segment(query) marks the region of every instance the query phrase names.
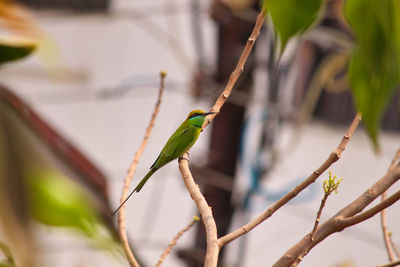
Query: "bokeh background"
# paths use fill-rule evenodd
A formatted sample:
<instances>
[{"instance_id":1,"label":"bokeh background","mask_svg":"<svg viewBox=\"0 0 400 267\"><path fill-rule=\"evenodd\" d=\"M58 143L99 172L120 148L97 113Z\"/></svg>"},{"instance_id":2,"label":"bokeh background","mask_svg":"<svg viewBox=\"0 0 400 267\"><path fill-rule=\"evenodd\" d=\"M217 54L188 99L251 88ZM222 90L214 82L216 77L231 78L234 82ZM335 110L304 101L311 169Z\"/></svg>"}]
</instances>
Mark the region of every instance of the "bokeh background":
<instances>
[{"instance_id":1,"label":"bokeh background","mask_svg":"<svg viewBox=\"0 0 400 267\"><path fill-rule=\"evenodd\" d=\"M52 127L69 141L103 173L106 178L111 209L118 207L124 177L144 134L156 100L161 69L167 71L166 89L152 135L134 176L133 184L137 183L147 171L170 135L193 108L209 109L227 81L255 21L258 3L252 1L144 0L131 1L115 0L68 1L56 0L24 0L35 22L47 37L47 48L23 60L5 65L0 70L0 84L20 97ZM355 112L344 76L345 64L339 66L330 84L313 84L312 77L330 56L339 55L348 48L352 38L337 12L341 1L330 1L328 10L318 26L301 39L291 40L278 66L274 64L274 36L270 25L265 26L243 75L215 123L204 131L190 154L190 165L218 220L219 233L234 229L258 215L319 166L340 141ZM128 235L139 258L148 266L155 265L162 251L172 239L197 213L194 204L184 186L178 170L178 164L173 162L157 172L140 193L133 196L127 206ZM281 209L272 217L244 237L228 245L223 253L224 266L270 266L289 248L311 230L323 193L321 181L329 176L325 173L318 181ZM359 127L340 160L329 170L343 180L338 194L330 197L321 219L327 219L363 192L385 173L400 143L398 111L398 95L395 95L382 122L384 128L380 136L380 153L376 154L364 130ZM387 259L378 217L369 220L330 237L315 248L303 260L303 266L373 266L384 263ZM129 266L124 259L95 246L69 229L42 226L33 228L37 240L35 250L40 266ZM200 223L183 236L165 262L164 266L202 266L202 228ZM388 210L388 224L398 247L400 238L396 228L400 223L400 207L397 202Z\"/></svg>"}]
</instances>

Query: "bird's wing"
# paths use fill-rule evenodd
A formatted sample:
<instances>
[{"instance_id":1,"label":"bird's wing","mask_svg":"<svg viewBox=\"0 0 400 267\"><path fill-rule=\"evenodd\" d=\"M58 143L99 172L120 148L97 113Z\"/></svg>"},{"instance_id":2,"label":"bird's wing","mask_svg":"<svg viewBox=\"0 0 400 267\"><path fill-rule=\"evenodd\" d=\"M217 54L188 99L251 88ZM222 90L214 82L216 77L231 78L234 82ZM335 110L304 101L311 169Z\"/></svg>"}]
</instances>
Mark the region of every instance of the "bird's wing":
<instances>
[{"instance_id":1,"label":"bird's wing","mask_svg":"<svg viewBox=\"0 0 400 267\"><path fill-rule=\"evenodd\" d=\"M156 160L151 167L151 169L156 168L156 169L160 168L175 158L176 158L176 151L179 146L179 141L181 141L182 136L189 130L188 128L181 125L168 140L166 144L160 153Z\"/></svg>"},{"instance_id":2,"label":"bird's wing","mask_svg":"<svg viewBox=\"0 0 400 267\"><path fill-rule=\"evenodd\" d=\"M184 134L189 130L188 128L184 128L182 129L178 129L170 138L167 142L161 153L162 154L166 157L170 157L176 155L176 149L178 148L179 144L179 142Z\"/></svg>"}]
</instances>

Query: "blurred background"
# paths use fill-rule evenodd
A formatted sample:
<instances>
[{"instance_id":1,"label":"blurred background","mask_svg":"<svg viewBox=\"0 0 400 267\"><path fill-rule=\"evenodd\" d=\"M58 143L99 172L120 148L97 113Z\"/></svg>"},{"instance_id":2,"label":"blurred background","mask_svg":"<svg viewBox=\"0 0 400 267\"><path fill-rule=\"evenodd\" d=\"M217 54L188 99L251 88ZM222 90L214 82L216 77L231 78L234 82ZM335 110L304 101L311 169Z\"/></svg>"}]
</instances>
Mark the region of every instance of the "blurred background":
<instances>
[{"instance_id":1,"label":"blurred background","mask_svg":"<svg viewBox=\"0 0 400 267\"><path fill-rule=\"evenodd\" d=\"M152 135L134 176L133 184L136 185L154 161L167 139L193 108L209 109L223 89L253 28L259 9L258 1L200 0L147 1L99 0L76 1L66 0L19 0L25 10L15 10L17 2L1 2L1 37L18 33L32 38L12 43L27 51L36 45L33 39L39 35L45 41L31 55L19 61L3 63L0 68L2 149L3 195L0 240L9 245L17 261L25 252L25 262L35 262L37 266L129 266L118 248L109 248L115 233L109 213L118 206L124 177L143 136L154 107L159 87L159 71L167 70L166 89ZM349 51L353 40L341 15L341 0L328 1L316 26L300 38L292 38L277 65L276 37L268 19L234 91L216 119L202 134L190 153L190 167L214 213L220 236L240 226L258 215L316 169L336 147L356 113L345 75ZM134 250L144 266L153 266L173 236L192 220L197 211L180 177L177 163L173 162L157 172L140 193L133 196L127 204L127 228ZM323 194L322 181L328 177L325 173L320 179L252 232L228 245L221 253L221 266L270 266L289 248L311 230ZM371 143L362 128L358 129L339 161L331 167L332 174L344 179L337 195L330 197L322 216L322 222L353 200L385 173L400 143L399 96L397 92L383 116L379 155L374 153ZM378 218L376 217L330 237L313 249L303 262L303 266L372 266L386 262L387 258ZM203 266L205 242L203 226L199 223L179 241L164 266ZM65 218L79 218L84 213L85 223L73 221L66 223L55 215L50 204L44 211L35 211L60 196L59 204L68 197L76 202L61 205L71 207L83 203L94 203L78 212L72 208L65 212ZM388 210L388 226L398 247L400 238L395 226L400 224L400 206L397 202ZM38 177L55 177L61 179L50 189L35 182L25 184L25 179L39 181ZM27 29L11 23L23 12ZM108 234L99 240L99 233L104 233L97 224L106 225ZM43 198L40 190L53 192L48 199ZM33 214L35 224L27 220L27 214Z\"/></svg>"}]
</instances>

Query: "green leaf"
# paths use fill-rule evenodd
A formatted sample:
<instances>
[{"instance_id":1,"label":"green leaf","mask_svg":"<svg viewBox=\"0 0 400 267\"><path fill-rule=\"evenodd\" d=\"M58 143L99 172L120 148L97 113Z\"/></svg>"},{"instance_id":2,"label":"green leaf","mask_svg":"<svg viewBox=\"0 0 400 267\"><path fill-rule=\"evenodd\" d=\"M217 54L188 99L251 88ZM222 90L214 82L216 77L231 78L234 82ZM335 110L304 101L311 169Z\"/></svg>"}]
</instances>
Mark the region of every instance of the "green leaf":
<instances>
[{"instance_id":1,"label":"green leaf","mask_svg":"<svg viewBox=\"0 0 400 267\"><path fill-rule=\"evenodd\" d=\"M394 0L394 18L395 36L396 47L398 59L399 63L400 61L400 22L400 0L396 0L395 2Z\"/></svg>"},{"instance_id":2,"label":"green leaf","mask_svg":"<svg viewBox=\"0 0 400 267\"><path fill-rule=\"evenodd\" d=\"M75 182L65 177L60 173L45 169L38 169L28 173L27 178L27 190L30 207L31 215L33 219L39 222L50 226L69 227L77 230L95 241L98 246L115 251L120 250L119 243L114 237L103 221L92 199L88 197L87 193Z\"/></svg>"},{"instance_id":3,"label":"green leaf","mask_svg":"<svg viewBox=\"0 0 400 267\"><path fill-rule=\"evenodd\" d=\"M12 255L10 247L5 243L1 241L0 242L0 249L2 253L6 258L5 260L1 260L0 263L0 267L16 267L15 261L13 255ZM0 254L1 256L1 252Z\"/></svg>"},{"instance_id":4,"label":"green leaf","mask_svg":"<svg viewBox=\"0 0 400 267\"><path fill-rule=\"evenodd\" d=\"M395 5L399 6L398 0L389 0L379 1L379 5L375 0L347 0L345 3L345 16L351 28L356 40L356 46L353 52L349 67L348 74L350 83L354 96L357 109L362 113L365 126L375 148L378 149L378 134L380 119L385 108L396 87L399 83L400 53L399 24L400 8L395 9Z\"/></svg>"},{"instance_id":5,"label":"green leaf","mask_svg":"<svg viewBox=\"0 0 400 267\"><path fill-rule=\"evenodd\" d=\"M0 37L0 64L11 61L14 61L25 57L32 53L38 46L38 42L32 39L4 37Z\"/></svg>"},{"instance_id":6,"label":"green leaf","mask_svg":"<svg viewBox=\"0 0 400 267\"><path fill-rule=\"evenodd\" d=\"M0 267L16 267L15 262L15 261L11 252L11 250L9 246L5 243L1 241L0 242L0 249L2 253L6 258L6 260L4 260L0 261Z\"/></svg>"},{"instance_id":7,"label":"green leaf","mask_svg":"<svg viewBox=\"0 0 400 267\"><path fill-rule=\"evenodd\" d=\"M5 261L0 261L0 267L16 267L15 264Z\"/></svg>"},{"instance_id":8,"label":"green leaf","mask_svg":"<svg viewBox=\"0 0 400 267\"><path fill-rule=\"evenodd\" d=\"M271 16L274 26L278 33L280 38L280 52L282 53L289 39L294 35L299 34L303 32L317 19L319 11L321 8L323 0L264 0L264 6L269 12Z\"/></svg>"}]
</instances>

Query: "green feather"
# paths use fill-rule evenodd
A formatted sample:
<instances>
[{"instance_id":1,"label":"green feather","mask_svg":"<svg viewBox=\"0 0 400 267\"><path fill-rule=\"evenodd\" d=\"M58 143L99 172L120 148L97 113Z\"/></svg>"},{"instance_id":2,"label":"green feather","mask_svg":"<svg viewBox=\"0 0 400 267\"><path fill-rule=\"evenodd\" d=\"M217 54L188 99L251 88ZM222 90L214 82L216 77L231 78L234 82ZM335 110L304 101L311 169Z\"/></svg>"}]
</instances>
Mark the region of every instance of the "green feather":
<instances>
[{"instance_id":1,"label":"green feather","mask_svg":"<svg viewBox=\"0 0 400 267\"><path fill-rule=\"evenodd\" d=\"M207 115L214 113L212 112L207 113L201 110L194 110L190 112L187 118L170 137L164 147L161 151L158 157L151 167L150 170L135 188L121 204L114 213L115 214L124 204L130 197L134 192L139 192L148 180L156 171L170 162L175 159L181 156L192 147L197 140L201 132L201 129Z\"/></svg>"},{"instance_id":2,"label":"green feather","mask_svg":"<svg viewBox=\"0 0 400 267\"><path fill-rule=\"evenodd\" d=\"M133 191L134 192L139 192L150 177L155 173L157 169L153 168L152 168L140 182L135 188Z\"/></svg>"}]
</instances>

